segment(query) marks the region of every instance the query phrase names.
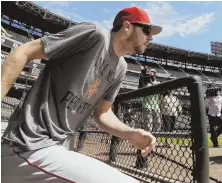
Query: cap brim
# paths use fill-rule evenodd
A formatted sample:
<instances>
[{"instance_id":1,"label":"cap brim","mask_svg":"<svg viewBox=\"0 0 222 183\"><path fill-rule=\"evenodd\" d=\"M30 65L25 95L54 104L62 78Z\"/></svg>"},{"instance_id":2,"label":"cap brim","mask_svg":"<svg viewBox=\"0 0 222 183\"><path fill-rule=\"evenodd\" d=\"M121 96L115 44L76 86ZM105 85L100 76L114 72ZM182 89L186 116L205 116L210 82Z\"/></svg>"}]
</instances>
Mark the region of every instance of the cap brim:
<instances>
[{"instance_id":1,"label":"cap brim","mask_svg":"<svg viewBox=\"0 0 222 183\"><path fill-rule=\"evenodd\" d=\"M138 22L138 24L140 24L144 26L149 26L151 29L151 33L149 34L154 35L155 35L159 34L162 30L162 27L155 25L150 24L148 23Z\"/></svg>"}]
</instances>

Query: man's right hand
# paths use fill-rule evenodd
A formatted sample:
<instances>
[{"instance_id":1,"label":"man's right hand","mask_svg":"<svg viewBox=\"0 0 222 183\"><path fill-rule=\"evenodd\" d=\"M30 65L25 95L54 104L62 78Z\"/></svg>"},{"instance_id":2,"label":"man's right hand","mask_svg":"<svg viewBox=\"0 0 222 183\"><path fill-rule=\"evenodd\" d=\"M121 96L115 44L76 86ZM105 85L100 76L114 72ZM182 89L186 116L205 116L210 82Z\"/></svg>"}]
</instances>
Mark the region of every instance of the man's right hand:
<instances>
[{"instance_id":1,"label":"man's right hand","mask_svg":"<svg viewBox=\"0 0 222 183\"><path fill-rule=\"evenodd\" d=\"M129 134L129 138L127 140L136 148L141 150L141 155L144 157L148 155L155 147L156 142L156 138L149 132L145 131L141 129L135 129Z\"/></svg>"}]
</instances>

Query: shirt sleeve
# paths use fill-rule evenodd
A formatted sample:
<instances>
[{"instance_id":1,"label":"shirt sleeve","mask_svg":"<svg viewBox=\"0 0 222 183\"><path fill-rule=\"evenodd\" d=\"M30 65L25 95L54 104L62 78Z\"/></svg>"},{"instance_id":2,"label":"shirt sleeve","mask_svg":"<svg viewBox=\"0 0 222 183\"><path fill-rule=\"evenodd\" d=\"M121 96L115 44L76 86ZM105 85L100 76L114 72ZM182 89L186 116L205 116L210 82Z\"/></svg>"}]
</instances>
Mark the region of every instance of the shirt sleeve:
<instances>
[{"instance_id":1,"label":"shirt sleeve","mask_svg":"<svg viewBox=\"0 0 222 183\"><path fill-rule=\"evenodd\" d=\"M116 82L111 88L111 89L108 93L104 98L104 100L110 101L114 101L116 97L117 96L120 89L122 85L122 81L123 81L125 74L121 79Z\"/></svg>"},{"instance_id":2,"label":"shirt sleeve","mask_svg":"<svg viewBox=\"0 0 222 183\"><path fill-rule=\"evenodd\" d=\"M219 96L219 100L221 106L222 104L222 96Z\"/></svg>"},{"instance_id":3,"label":"shirt sleeve","mask_svg":"<svg viewBox=\"0 0 222 183\"><path fill-rule=\"evenodd\" d=\"M41 39L43 43L44 49L45 54L47 55L48 59L57 59L63 57L63 58L69 55L82 51L86 50L89 46L96 34L96 25L92 23L77 23L77 24L73 26L58 33L43 37Z\"/></svg>"}]
</instances>

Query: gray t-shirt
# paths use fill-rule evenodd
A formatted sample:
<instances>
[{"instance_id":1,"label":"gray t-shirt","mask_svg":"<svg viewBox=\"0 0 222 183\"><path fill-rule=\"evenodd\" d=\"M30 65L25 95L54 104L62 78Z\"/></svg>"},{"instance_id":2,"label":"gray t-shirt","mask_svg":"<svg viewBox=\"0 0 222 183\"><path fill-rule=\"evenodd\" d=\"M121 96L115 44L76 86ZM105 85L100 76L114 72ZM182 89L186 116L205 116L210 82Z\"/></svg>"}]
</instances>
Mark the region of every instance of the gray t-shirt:
<instances>
[{"instance_id":1,"label":"gray t-shirt","mask_svg":"<svg viewBox=\"0 0 222 183\"><path fill-rule=\"evenodd\" d=\"M49 59L45 67L24 101L22 108L17 110L10 119L9 124L3 136L4 140L14 142L13 144L17 145L24 150L34 150L49 146L65 141L69 134L73 134L82 122L83 123L93 110L101 99L113 101L118 93L127 69L127 65L123 57L117 57L114 52L112 42L112 34L105 29L92 23L79 23L59 33L41 38L44 46L44 50Z\"/></svg>"}]
</instances>

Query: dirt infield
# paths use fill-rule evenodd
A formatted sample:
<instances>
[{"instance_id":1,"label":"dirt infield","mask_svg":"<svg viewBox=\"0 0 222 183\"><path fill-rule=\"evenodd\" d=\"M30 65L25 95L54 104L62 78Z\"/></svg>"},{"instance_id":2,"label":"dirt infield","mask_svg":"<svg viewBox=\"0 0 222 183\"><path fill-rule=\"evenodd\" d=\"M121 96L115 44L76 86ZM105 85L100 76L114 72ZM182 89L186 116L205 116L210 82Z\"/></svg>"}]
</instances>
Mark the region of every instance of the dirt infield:
<instances>
[{"instance_id":1,"label":"dirt infield","mask_svg":"<svg viewBox=\"0 0 222 183\"><path fill-rule=\"evenodd\" d=\"M209 173L210 171L210 176L219 180L222 182L222 148L209 148L209 164L210 168ZM210 183L214 183L216 182L211 180Z\"/></svg>"}]
</instances>

